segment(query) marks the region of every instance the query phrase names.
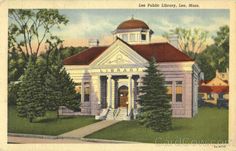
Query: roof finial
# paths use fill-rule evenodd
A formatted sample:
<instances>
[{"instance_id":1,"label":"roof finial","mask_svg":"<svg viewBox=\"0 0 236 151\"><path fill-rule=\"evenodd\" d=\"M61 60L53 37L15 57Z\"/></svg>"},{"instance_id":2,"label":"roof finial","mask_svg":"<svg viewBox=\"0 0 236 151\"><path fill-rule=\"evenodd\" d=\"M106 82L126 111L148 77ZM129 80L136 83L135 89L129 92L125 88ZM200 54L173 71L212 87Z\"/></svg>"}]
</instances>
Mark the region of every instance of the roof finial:
<instances>
[{"instance_id":1,"label":"roof finial","mask_svg":"<svg viewBox=\"0 0 236 151\"><path fill-rule=\"evenodd\" d=\"M131 20L135 19L134 18L134 15L132 14Z\"/></svg>"}]
</instances>

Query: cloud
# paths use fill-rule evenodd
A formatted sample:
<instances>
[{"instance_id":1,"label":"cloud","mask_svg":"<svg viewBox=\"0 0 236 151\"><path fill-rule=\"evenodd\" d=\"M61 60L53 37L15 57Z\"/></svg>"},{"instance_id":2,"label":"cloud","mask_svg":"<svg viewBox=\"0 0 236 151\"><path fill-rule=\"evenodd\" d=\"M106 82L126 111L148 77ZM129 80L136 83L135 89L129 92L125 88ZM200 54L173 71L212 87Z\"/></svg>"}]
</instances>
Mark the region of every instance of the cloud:
<instances>
[{"instance_id":1,"label":"cloud","mask_svg":"<svg viewBox=\"0 0 236 151\"><path fill-rule=\"evenodd\" d=\"M80 14L77 18L73 18L78 21L74 23L69 23L63 30L59 31L58 35L64 38L75 38L79 39L84 38L99 38L105 35L111 35L112 30L114 30L114 25L111 21L107 19L102 16L90 16L84 13L82 14Z\"/></svg>"},{"instance_id":2,"label":"cloud","mask_svg":"<svg viewBox=\"0 0 236 151\"><path fill-rule=\"evenodd\" d=\"M195 23L200 20L200 17L194 16L182 16L181 19L181 23L184 25L189 25L194 23L195 21Z\"/></svg>"},{"instance_id":3,"label":"cloud","mask_svg":"<svg viewBox=\"0 0 236 151\"><path fill-rule=\"evenodd\" d=\"M113 41L111 32L118 26L118 24L127 19L128 19L129 15L133 13L127 10L116 10L112 11L104 10L87 10L83 11L74 11L76 12L71 11L67 14L70 18L71 22L62 29L57 31L57 35L68 41L68 44L81 44L86 45L89 38L97 38L101 41L101 45L105 44L109 44ZM199 28L208 31L211 35L211 36L215 34L219 27L229 23L229 19L227 13L221 11L217 12L211 10L207 11L192 11L187 13L184 11L167 11L155 10L158 12L150 11L140 11L142 10L134 12L136 18L145 21L154 32L155 34L152 36L156 37L161 36L164 32L168 32L169 30L177 27L188 28ZM158 39L157 37L153 39Z\"/></svg>"}]
</instances>

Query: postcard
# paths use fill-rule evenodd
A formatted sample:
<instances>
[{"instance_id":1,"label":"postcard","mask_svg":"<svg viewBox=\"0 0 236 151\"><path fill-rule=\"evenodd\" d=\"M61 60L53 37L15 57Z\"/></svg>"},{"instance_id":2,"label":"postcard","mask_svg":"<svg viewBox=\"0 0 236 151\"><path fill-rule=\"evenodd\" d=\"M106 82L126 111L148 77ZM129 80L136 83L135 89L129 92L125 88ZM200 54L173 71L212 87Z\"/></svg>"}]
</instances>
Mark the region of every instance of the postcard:
<instances>
[{"instance_id":1,"label":"postcard","mask_svg":"<svg viewBox=\"0 0 236 151\"><path fill-rule=\"evenodd\" d=\"M75 0L69 1L23 0L19 1L13 0L4 1L0 2L1 11L0 38L0 51L2 67L1 83L0 146L0 150L135 150L230 150L234 151L236 142L235 123L236 72L235 68L236 12L236 2L228 0L224 1L151 1L147 0L127 1L106 0L99 1L91 0L85 1Z\"/></svg>"}]
</instances>

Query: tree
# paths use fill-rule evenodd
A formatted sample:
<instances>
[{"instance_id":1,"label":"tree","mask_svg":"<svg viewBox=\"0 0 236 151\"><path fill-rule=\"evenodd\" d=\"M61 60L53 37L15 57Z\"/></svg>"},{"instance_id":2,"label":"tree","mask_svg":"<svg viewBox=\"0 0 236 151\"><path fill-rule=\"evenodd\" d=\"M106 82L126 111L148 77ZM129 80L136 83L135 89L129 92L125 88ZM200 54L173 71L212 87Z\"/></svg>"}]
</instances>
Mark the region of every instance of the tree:
<instances>
[{"instance_id":1,"label":"tree","mask_svg":"<svg viewBox=\"0 0 236 151\"><path fill-rule=\"evenodd\" d=\"M56 68L51 67L51 70L48 70L47 75L46 73L45 84L46 98L47 110L53 111L58 111L59 108L63 103L63 99L62 88L63 90L61 83L60 70L61 68L58 67ZM58 112L57 113L57 117L59 117L59 116Z\"/></svg>"},{"instance_id":2,"label":"tree","mask_svg":"<svg viewBox=\"0 0 236 151\"><path fill-rule=\"evenodd\" d=\"M54 51L48 56L49 68L48 68L45 80L45 87L47 99L46 98L47 109L50 110L58 111L59 107L61 106L65 106L73 110L79 110L80 104L80 100L77 96L75 89L75 84L72 80L69 75L64 68L62 62L61 57L61 53L58 49ZM59 114L57 114L57 117L59 117Z\"/></svg>"},{"instance_id":3,"label":"tree","mask_svg":"<svg viewBox=\"0 0 236 151\"><path fill-rule=\"evenodd\" d=\"M142 102L141 104L140 113L138 117L140 123L147 127L160 132L169 130L171 127L171 113L172 115L170 100L167 95L167 89L165 86L165 82L163 76L158 69L158 67L154 58L152 58L150 62L149 60L149 65L145 71L146 75L143 79L143 86L142 86L140 91L142 94L140 98Z\"/></svg>"},{"instance_id":4,"label":"tree","mask_svg":"<svg viewBox=\"0 0 236 151\"><path fill-rule=\"evenodd\" d=\"M19 79L24 72L24 69L26 65L26 63L21 53L20 53L14 49L12 51L8 53L8 83L10 83L10 81L15 81L19 80Z\"/></svg>"},{"instance_id":5,"label":"tree","mask_svg":"<svg viewBox=\"0 0 236 151\"><path fill-rule=\"evenodd\" d=\"M209 55L208 54L200 53L196 58L196 62L199 67L200 67L202 73L203 71L204 75L204 79L206 80L210 80L214 78L215 77L215 73L216 69L212 63L211 64L211 59L209 59Z\"/></svg>"},{"instance_id":6,"label":"tree","mask_svg":"<svg viewBox=\"0 0 236 151\"><path fill-rule=\"evenodd\" d=\"M40 48L41 48L42 44L49 40L52 35L51 30L55 28L60 28L61 25L64 25L68 23L68 19L63 15L60 15L58 10L52 9L37 9L33 10L25 9L13 9L9 10L9 23L10 23L8 31L9 35L8 45L9 47L9 51L14 48L21 52L23 55L25 60L29 60L27 59L31 56L30 55L38 56Z\"/></svg>"},{"instance_id":7,"label":"tree","mask_svg":"<svg viewBox=\"0 0 236 151\"><path fill-rule=\"evenodd\" d=\"M46 104L45 103L45 97L43 73L42 67L40 67L30 58L27 68L23 76L18 93L17 106L18 115L21 117L26 117L31 122L37 117L45 116L44 115L46 110L45 109Z\"/></svg>"},{"instance_id":8,"label":"tree","mask_svg":"<svg viewBox=\"0 0 236 151\"><path fill-rule=\"evenodd\" d=\"M8 86L8 105L16 106L14 105L16 105L16 101L18 97L17 93L19 90L19 88L20 84L18 83L9 83Z\"/></svg>"},{"instance_id":9,"label":"tree","mask_svg":"<svg viewBox=\"0 0 236 151\"><path fill-rule=\"evenodd\" d=\"M64 59L78 53L88 48L89 47L67 47L60 49L60 50L62 54L62 59Z\"/></svg>"},{"instance_id":10,"label":"tree","mask_svg":"<svg viewBox=\"0 0 236 151\"><path fill-rule=\"evenodd\" d=\"M206 41L209 35L208 36L208 32L200 29L194 28L195 29L177 28L173 29L175 30L170 30L170 32L168 33L164 33L163 36L164 37L168 39L171 35L178 35L178 45L180 49L181 50L188 55L194 59L196 58L197 54L201 52L206 46Z\"/></svg>"},{"instance_id":11,"label":"tree","mask_svg":"<svg viewBox=\"0 0 236 151\"><path fill-rule=\"evenodd\" d=\"M37 59L41 51L42 53L51 49L49 49L42 51L45 48L41 48L46 44L49 43L59 38L50 32L55 29L60 29L62 25L66 25L68 23L68 19L63 15L59 14L59 11L55 9L36 9L32 10L26 9L10 9L9 12L8 43L8 48L9 56L8 60L9 62L9 66L8 70L9 72L9 76L8 81L17 81L22 74L23 74L27 64L30 57L33 56Z\"/></svg>"},{"instance_id":12,"label":"tree","mask_svg":"<svg viewBox=\"0 0 236 151\"><path fill-rule=\"evenodd\" d=\"M70 77L70 76L66 71L64 67L63 67L60 73L60 74L62 78L62 85L63 91L62 89L63 95L63 103L64 101L63 105L64 105L68 108L75 111L79 111L80 109L80 95L78 94L76 94L75 88L75 84L71 78Z\"/></svg>"},{"instance_id":13,"label":"tree","mask_svg":"<svg viewBox=\"0 0 236 151\"><path fill-rule=\"evenodd\" d=\"M216 36L213 37L214 43L211 45L206 47L206 49L199 54L198 55L196 58L196 61L200 68L204 73L205 77L206 80L210 80L215 77L215 71L218 70L224 73L229 66L229 27L227 26L221 26L217 32Z\"/></svg>"}]
</instances>

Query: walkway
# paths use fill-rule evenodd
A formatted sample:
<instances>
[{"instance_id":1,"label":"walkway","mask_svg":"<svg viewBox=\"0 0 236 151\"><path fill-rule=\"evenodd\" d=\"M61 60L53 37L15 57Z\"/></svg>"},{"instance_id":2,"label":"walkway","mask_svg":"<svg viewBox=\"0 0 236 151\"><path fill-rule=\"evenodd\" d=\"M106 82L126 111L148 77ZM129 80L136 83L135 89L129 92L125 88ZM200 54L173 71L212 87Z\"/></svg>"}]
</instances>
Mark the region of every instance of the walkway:
<instances>
[{"instance_id":1,"label":"walkway","mask_svg":"<svg viewBox=\"0 0 236 151\"><path fill-rule=\"evenodd\" d=\"M24 144L28 143L26 144L37 143L93 143L95 142L90 142L81 140L71 139L58 139L42 138L26 137L12 136L8 136L8 143L19 144Z\"/></svg>"},{"instance_id":2,"label":"walkway","mask_svg":"<svg viewBox=\"0 0 236 151\"><path fill-rule=\"evenodd\" d=\"M9 135L8 136L8 143L11 144L27 144L44 143L80 143L84 144L91 143L98 143L115 144L138 144L139 142L124 141L114 140L99 139L85 138L77 138L73 139L61 138L53 136L47 137L49 136L42 137L38 137L37 135L31 136L27 136L24 133L22 137L21 134L11 134Z\"/></svg>"},{"instance_id":3,"label":"walkway","mask_svg":"<svg viewBox=\"0 0 236 151\"><path fill-rule=\"evenodd\" d=\"M63 134L59 135L59 137L70 138L82 138L93 133L110 126L120 121L116 120L102 120L104 121L97 122L93 124L91 124L87 126L71 131Z\"/></svg>"}]
</instances>

